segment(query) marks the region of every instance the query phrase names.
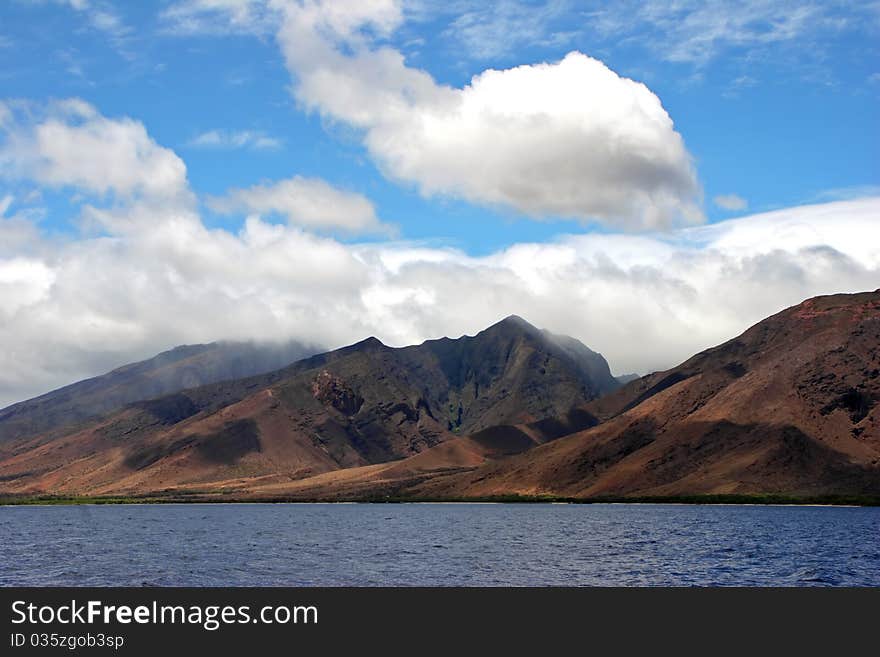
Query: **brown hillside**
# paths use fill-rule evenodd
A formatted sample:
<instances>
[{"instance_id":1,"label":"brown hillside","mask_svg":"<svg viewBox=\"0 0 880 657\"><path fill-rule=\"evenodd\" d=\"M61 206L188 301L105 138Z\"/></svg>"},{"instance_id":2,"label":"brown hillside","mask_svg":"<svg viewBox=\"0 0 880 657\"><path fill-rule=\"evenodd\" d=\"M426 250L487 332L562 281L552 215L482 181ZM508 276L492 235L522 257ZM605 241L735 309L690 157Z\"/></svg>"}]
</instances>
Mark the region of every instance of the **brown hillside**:
<instances>
[{"instance_id":1,"label":"brown hillside","mask_svg":"<svg viewBox=\"0 0 880 657\"><path fill-rule=\"evenodd\" d=\"M413 489L412 494L436 496L476 496L518 493L592 497L596 496L775 493L794 495L877 494L880 490L880 299L880 292L814 298L762 321L735 339L697 355L677 367L632 382L608 396L584 407L606 422L509 459L484 465L468 473L436 478Z\"/></svg>"}]
</instances>

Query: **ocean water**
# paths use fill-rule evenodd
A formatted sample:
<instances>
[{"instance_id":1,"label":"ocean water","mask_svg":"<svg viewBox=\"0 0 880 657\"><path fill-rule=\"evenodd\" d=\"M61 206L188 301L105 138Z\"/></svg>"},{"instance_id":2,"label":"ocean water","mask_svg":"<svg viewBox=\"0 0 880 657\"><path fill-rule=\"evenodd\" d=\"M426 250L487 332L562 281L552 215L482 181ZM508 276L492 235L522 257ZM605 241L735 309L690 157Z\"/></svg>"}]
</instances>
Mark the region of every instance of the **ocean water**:
<instances>
[{"instance_id":1,"label":"ocean water","mask_svg":"<svg viewBox=\"0 0 880 657\"><path fill-rule=\"evenodd\" d=\"M482 504L277 504L46 506L0 507L0 585L236 586L381 585L397 586L678 585L785 585L880 585L880 508L757 506Z\"/></svg>"}]
</instances>

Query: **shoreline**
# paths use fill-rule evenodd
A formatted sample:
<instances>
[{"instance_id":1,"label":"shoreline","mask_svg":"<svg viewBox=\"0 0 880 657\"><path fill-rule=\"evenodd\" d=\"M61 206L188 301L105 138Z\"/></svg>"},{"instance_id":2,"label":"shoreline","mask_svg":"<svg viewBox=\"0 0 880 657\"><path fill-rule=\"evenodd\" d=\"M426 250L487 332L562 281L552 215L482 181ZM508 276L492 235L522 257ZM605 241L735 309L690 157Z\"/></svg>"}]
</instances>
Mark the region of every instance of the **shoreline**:
<instances>
[{"instance_id":1,"label":"shoreline","mask_svg":"<svg viewBox=\"0 0 880 657\"><path fill-rule=\"evenodd\" d=\"M211 504L426 504L627 504L750 506L880 507L880 497L851 495L799 496L756 494L752 495L705 495L605 497L577 498L558 496L523 496L519 495L458 498L376 497L328 499L301 499L280 496L271 498L227 498L221 495L203 494L187 495L97 496L34 496L0 495L0 506L43 506Z\"/></svg>"}]
</instances>

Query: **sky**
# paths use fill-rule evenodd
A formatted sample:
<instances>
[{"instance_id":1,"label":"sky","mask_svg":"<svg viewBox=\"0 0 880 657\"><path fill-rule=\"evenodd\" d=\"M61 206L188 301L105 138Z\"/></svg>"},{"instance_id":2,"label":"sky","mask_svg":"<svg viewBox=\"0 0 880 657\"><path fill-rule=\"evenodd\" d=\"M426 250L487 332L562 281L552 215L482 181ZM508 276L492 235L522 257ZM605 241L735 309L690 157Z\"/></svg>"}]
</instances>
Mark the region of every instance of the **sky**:
<instances>
[{"instance_id":1,"label":"sky","mask_svg":"<svg viewBox=\"0 0 880 657\"><path fill-rule=\"evenodd\" d=\"M0 407L180 344L226 339L301 340L333 348L373 335L393 346L476 332L511 313L578 339L605 355L616 374L664 369L809 296L880 288L880 52L880 3L758 0L643 2L358 0L171 0L133 3L104 0L7 0L0 8Z\"/></svg>"}]
</instances>

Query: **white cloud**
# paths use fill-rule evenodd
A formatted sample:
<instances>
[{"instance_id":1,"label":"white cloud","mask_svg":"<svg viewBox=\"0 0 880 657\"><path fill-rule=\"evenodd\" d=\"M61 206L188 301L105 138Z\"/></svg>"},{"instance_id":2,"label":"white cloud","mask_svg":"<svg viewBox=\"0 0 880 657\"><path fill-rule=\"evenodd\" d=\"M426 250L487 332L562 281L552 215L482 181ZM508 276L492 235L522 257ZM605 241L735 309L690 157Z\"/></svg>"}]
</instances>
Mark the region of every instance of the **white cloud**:
<instances>
[{"instance_id":1,"label":"white cloud","mask_svg":"<svg viewBox=\"0 0 880 657\"><path fill-rule=\"evenodd\" d=\"M749 206L747 200L735 194L725 194L723 195L718 195L713 198L713 201L716 206L729 211L738 211L746 209Z\"/></svg>"},{"instance_id":2,"label":"white cloud","mask_svg":"<svg viewBox=\"0 0 880 657\"><path fill-rule=\"evenodd\" d=\"M269 135L262 131L250 130L235 131L221 130L211 130L199 134L188 142L189 146L201 148L233 149L268 150L279 150L282 146L282 141L278 138Z\"/></svg>"},{"instance_id":3,"label":"white cloud","mask_svg":"<svg viewBox=\"0 0 880 657\"><path fill-rule=\"evenodd\" d=\"M36 259L17 257L0 260L0 295L3 299L3 303L0 309L0 320L5 320L13 316L22 307L34 305L45 299L54 281L54 272L44 263Z\"/></svg>"},{"instance_id":4,"label":"white cloud","mask_svg":"<svg viewBox=\"0 0 880 657\"><path fill-rule=\"evenodd\" d=\"M772 46L796 44L802 57L813 55L803 46L806 41L821 40L859 23L859 14L875 11L867 7L859 8L845 2L815 2L811 0L785 0L779 3L762 0L680 0L674 3L663 0L625 0L606 5L591 12L588 25L606 37L617 39L638 35L638 42L650 48L666 61L704 65L723 52L734 50L744 51L754 59L755 53Z\"/></svg>"},{"instance_id":5,"label":"white cloud","mask_svg":"<svg viewBox=\"0 0 880 657\"><path fill-rule=\"evenodd\" d=\"M132 29L127 25L111 3L101 0L35 0L39 2L51 2L69 7L84 16L92 28L105 33L113 42L117 46L122 46L132 33Z\"/></svg>"},{"instance_id":6,"label":"white cloud","mask_svg":"<svg viewBox=\"0 0 880 657\"><path fill-rule=\"evenodd\" d=\"M415 183L424 195L452 195L477 203L512 208L533 217L561 216L633 229L648 229L701 221L700 189L689 154L659 99L644 85L617 75L600 62L575 51L559 62L483 72L461 89L438 84L427 72L406 66L401 53L388 47L373 47L369 33L388 34L403 21L398 2L357 3L357 12L342 11L336 3L285 4L286 17L278 38L296 82L295 94L306 107L362 130L368 151L390 178Z\"/></svg>"},{"instance_id":7,"label":"white cloud","mask_svg":"<svg viewBox=\"0 0 880 657\"><path fill-rule=\"evenodd\" d=\"M517 0L502 0L491 3L479 2L469 3L442 3L434 11L449 12L451 20L443 35L464 48L468 55L475 59L490 59L503 56L525 47L563 45L572 41L582 26L574 24L570 13L573 8L570 0L552 0L538 4Z\"/></svg>"},{"instance_id":8,"label":"white cloud","mask_svg":"<svg viewBox=\"0 0 880 657\"><path fill-rule=\"evenodd\" d=\"M175 0L160 13L160 21L166 31L173 34L185 35L192 34L251 34L262 35L271 33L277 22L277 15L264 0Z\"/></svg>"},{"instance_id":9,"label":"white cloud","mask_svg":"<svg viewBox=\"0 0 880 657\"><path fill-rule=\"evenodd\" d=\"M851 200L871 196L880 196L880 185L857 185L853 186L834 188L821 191L811 200L816 201L824 201Z\"/></svg>"},{"instance_id":10,"label":"white cloud","mask_svg":"<svg viewBox=\"0 0 880 657\"><path fill-rule=\"evenodd\" d=\"M51 102L46 108L23 105L16 105L18 112L8 109L6 120L0 120L0 179L28 178L49 187L73 187L99 195L113 194L120 198L147 197L155 200L179 198L188 194L185 164L174 152L157 144L147 133L142 123L129 118L112 119L102 116L89 104L78 99Z\"/></svg>"},{"instance_id":11,"label":"white cloud","mask_svg":"<svg viewBox=\"0 0 880 657\"><path fill-rule=\"evenodd\" d=\"M352 233L375 232L387 232L389 228L379 222L372 202L362 195L336 188L320 179L296 177L272 183L254 185L248 188L230 190L225 196L208 199L208 205L220 213L277 214L285 217L291 225L321 230L336 229Z\"/></svg>"},{"instance_id":12,"label":"white cloud","mask_svg":"<svg viewBox=\"0 0 880 657\"><path fill-rule=\"evenodd\" d=\"M14 201L14 197L10 194L7 194L0 198L0 219L4 216Z\"/></svg>"}]
</instances>

